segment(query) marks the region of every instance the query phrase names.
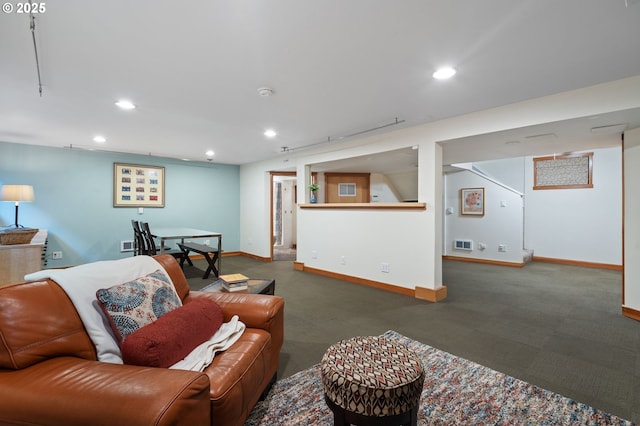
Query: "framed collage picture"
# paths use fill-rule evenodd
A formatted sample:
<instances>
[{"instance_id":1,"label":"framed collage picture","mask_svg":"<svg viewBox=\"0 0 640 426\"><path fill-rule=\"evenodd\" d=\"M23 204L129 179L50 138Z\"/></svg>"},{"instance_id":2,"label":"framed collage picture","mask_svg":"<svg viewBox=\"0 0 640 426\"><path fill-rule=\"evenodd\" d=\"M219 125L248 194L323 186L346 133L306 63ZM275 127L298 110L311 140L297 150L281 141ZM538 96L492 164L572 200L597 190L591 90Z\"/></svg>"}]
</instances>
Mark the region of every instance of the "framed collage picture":
<instances>
[{"instance_id":1,"label":"framed collage picture","mask_svg":"<svg viewBox=\"0 0 640 426\"><path fill-rule=\"evenodd\" d=\"M588 153L566 154L534 158L534 190L549 189L593 188L593 152Z\"/></svg>"},{"instance_id":2,"label":"framed collage picture","mask_svg":"<svg viewBox=\"0 0 640 426\"><path fill-rule=\"evenodd\" d=\"M165 177L165 171L163 167L117 163L114 163L114 179L113 202L113 207L164 207Z\"/></svg>"},{"instance_id":3,"label":"framed collage picture","mask_svg":"<svg viewBox=\"0 0 640 426\"><path fill-rule=\"evenodd\" d=\"M484 188L464 188L460 190L460 195L461 215L475 215L484 216Z\"/></svg>"}]
</instances>

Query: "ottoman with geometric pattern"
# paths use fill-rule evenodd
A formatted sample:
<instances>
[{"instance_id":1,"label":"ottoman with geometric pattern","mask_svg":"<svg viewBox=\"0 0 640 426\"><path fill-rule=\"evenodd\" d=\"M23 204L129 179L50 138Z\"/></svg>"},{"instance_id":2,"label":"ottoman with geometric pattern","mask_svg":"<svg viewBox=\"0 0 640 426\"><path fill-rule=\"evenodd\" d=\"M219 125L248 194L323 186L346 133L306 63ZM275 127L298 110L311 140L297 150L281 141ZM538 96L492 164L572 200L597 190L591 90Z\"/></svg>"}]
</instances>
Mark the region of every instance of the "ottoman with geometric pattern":
<instances>
[{"instance_id":1,"label":"ottoman with geometric pattern","mask_svg":"<svg viewBox=\"0 0 640 426\"><path fill-rule=\"evenodd\" d=\"M424 380L424 372L419 358L404 346L381 337L356 337L338 342L330 347L323 356L321 363L321 371L326 403L333 412L335 425L416 425L418 408Z\"/></svg>"}]
</instances>

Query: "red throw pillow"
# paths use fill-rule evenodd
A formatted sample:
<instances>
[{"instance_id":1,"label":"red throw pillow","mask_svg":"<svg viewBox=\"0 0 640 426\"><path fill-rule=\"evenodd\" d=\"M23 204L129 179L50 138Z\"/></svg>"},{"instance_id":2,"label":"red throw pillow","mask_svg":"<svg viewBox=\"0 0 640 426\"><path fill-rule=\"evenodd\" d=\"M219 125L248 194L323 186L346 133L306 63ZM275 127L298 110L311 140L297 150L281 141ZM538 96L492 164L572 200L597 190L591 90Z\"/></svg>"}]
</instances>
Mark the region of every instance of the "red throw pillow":
<instances>
[{"instance_id":1,"label":"red throw pillow","mask_svg":"<svg viewBox=\"0 0 640 426\"><path fill-rule=\"evenodd\" d=\"M216 302L206 297L202 297L193 300L167 313L153 322L139 329L127 336L122 345L122 356L125 364L166 368L185 358L193 349L213 336L223 323L223 311Z\"/></svg>"}]
</instances>

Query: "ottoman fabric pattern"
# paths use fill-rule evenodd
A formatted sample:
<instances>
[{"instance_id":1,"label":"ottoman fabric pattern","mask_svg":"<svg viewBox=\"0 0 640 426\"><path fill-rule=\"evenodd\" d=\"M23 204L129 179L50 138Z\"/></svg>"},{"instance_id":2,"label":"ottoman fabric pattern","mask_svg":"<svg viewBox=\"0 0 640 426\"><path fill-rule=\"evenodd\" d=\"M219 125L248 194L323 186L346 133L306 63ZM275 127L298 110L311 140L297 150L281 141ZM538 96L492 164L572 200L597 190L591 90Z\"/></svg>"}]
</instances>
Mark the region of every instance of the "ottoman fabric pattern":
<instances>
[{"instance_id":1,"label":"ottoman fabric pattern","mask_svg":"<svg viewBox=\"0 0 640 426\"><path fill-rule=\"evenodd\" d=\"M323 357L321 364L322 380L325 396L338 406L350 412L367 416L383 417L406 413L418 405L424 381L424 372L419 358L403 346L382 337L357 337L341 341L330 347Z\"/></svg>"}]
</instances>

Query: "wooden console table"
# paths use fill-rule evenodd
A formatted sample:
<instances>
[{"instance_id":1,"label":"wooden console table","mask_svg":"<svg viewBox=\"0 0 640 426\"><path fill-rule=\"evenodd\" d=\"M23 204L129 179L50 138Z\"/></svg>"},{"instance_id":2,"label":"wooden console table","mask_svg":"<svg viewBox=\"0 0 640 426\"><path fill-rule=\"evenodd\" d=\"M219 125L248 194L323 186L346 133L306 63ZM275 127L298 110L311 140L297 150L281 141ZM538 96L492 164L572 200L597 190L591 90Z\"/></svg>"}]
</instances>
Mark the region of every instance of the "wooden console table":
<instances>
[{"instance_id":1,"label":"wooden console table","mask_svg":"<svg viewBox=\"0 0 640 426\"><path fill-rule=\"evenodd\" d=\"M33 238L29 244L4 245L0 245L0 285L24 281L24 276L29 273L35 272L43 269L43 255L47 238L47 230L40 230Z\"/></svg>"}]
</instances>

